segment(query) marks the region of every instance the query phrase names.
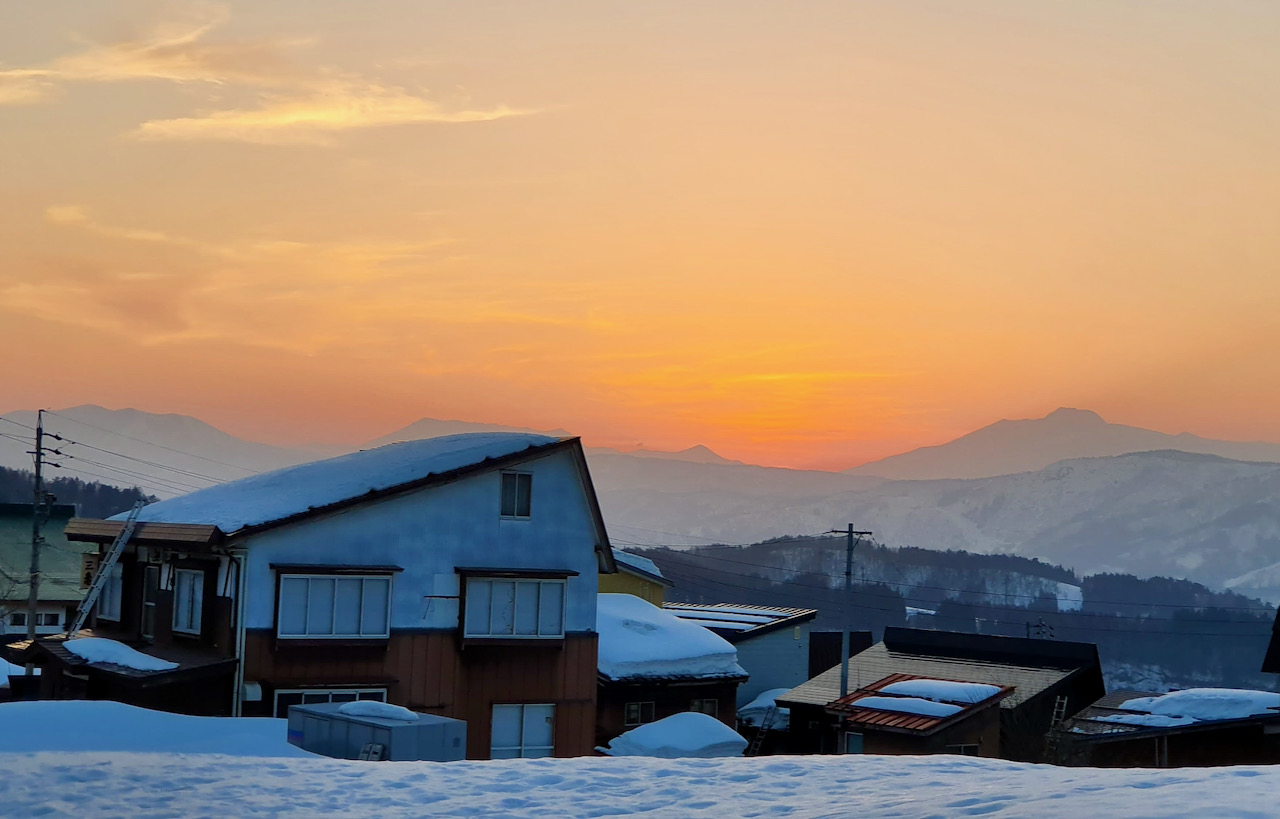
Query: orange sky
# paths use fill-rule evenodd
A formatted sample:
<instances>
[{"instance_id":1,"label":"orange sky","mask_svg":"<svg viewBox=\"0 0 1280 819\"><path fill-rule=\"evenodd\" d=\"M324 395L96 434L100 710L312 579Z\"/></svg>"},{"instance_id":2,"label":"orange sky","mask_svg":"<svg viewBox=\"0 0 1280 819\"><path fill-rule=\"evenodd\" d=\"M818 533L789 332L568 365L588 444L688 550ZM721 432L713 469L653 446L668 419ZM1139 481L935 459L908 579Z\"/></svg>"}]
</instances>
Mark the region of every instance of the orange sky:
<instances>
[{"instance_id":1,"label":"orange sky","mask_svg":"<svg viewBox=\"0 0 1280 819\"><path fill-rule=\"evenodd\" d=\"M1039 416L1060 405L1093 408L1112 421L1217 437L1280 440L1280 270L1280 3L1221 0L937 2L377 2L274 1L270 3L23 3L7 9L0 37L0 352L6 363L0 410L92 403L195 415L238 435L281 443L366 440L425 416L571 429L593 444L674 449L702 442L727 456L767 464L837 468L950 438L1002 417Z\"/></svg>"}]
</instances>

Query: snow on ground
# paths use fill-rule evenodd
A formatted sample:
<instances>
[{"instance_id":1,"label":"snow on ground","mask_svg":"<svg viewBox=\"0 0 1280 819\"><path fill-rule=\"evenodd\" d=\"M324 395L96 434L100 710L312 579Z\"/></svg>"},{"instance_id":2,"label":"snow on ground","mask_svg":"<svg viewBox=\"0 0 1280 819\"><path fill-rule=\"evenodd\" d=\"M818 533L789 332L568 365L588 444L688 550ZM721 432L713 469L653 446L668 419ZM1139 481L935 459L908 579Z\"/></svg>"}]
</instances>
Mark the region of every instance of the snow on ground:
<instances>
[{"instance_id":1,"label":"snow on ground","mask_svg":"<svg viewBox=\"0 0 1280 819\"><path fill-rule=\"evenodd\" d=\"M788 688L777 688L764 691L750 702L737 711L739 719L748 725L757 726L761 724L769 708L776 708L776 715L769 730L782 731L788 730L790 708L778 708L775 700L792 690Z\"/></svg>"},{"instance_id":2,"label":"snow on ground","mask_svg":"<svg viewBox=\"0 0 1280 819\"><path fill-rule=\"evenodd\" d=\"M1120 708L1168 717L1182 717L1197 721L1233 719L1240 719L1256 715L1280 714L1280 694L1273 692L1239 689L1211 688L1195 688L1170 693L1155 697L1145 697L1128 700L1121 704Z\"/></svg>"},{"instance_id":3,"label":"snow on ground","mask_svg":"<svg viewBox=\"0 0 1280 819\"><path fill-rule=\"evenodd\" d=\"M748 676L737 662L737 653L733 645L705 628L686 622L672 614L630 594L599 594L597 604L598 670L613 680L642 677L687 676L723 677Z\"/></svg>"},{"instance_id":4,"label":"snow on ground","mask_svg":"<svg viewBox=\"0 0 1280 819\"><path fill-rule=\"evenodd\" d=\"M120 642L104 638L96 638L90 637L64 641L63 647L68 651L91 663L108 663L140 671L165 671L178 668L178 663L163 660L140 652Z\"/></svg>"},{"instance_id":5,"label":"snow on ground","mask_svg":"<svg viewBox=\"0 0 1280 819\"><path fill-rule=\"evenodd\" d=\"M373 816L566 817L642 816L663 819L868 817L989 817L1007 819L1118 816L1146 819L1259 818L1275 816L1280 768L1262 766L1160 770L1107 770L1040 766L958 756L772 757L682 760L623 758L540 759L442 763L345 761L326 759L263 759L165 754L41 753L0 755L0 811L8 816L249 817Z\"/></svg>"},{"instance_id":6,"label":"snow on ground","mask_svg":"<svg viewBox=\"0 0 1280 819\"><path fill-rule=\"evenodd\" d=\"M555 438L534 434L512 433L470 433L392 444L321 461L289 467L217 485L143 507L138 521L212 524L225 533L276 520L375 491L391 487L554 442ZM111 519L124 519L123 513Z\"/></svg>"},{"instance_id":7,"label":"snow on ground","mask_svg":"<svg viewBox=\"0 0 1280 819\"><path fill-rule=\"evenodd\" d=\"M695 712L684 712L635 728L613 739L604 751L612 756L642 756L672 759L681 758L712 758L741 756L747 745L746 739L717 719L706 714Z\"/></svg>"},{"instance_id":8,"label":"snow on ground","mask_svg":"<svg viewBox=\"0 0 1280 819\"><path fill-rule=\"evenodd\" d=\"M915 679L897 682L882 687L880 692L902 696L916 697L943 702L971 704L979 703L999 693L1001 689L997 686L988 684L926 679Z\"/></svg>"},{"instance_id":9,"label":"snow on ground","mask_svg":"<svg viewBox=\"0 0 1280 819\"><path fill-rule=\"evenodd\" d=\"M911 697L890 697L868 696L856 700L849 704L854 707L935 717L949 717L962 710L962 706Z\"/></svg>"},{"instance_id":10,"label":"snow on ground","mask_svg":"<svg viewBox=\"0 0 1280 819\"><path fill-rule=\"evenodd\" d=\"M316 757L287 743L287 723L284 719L195 717L148 710L110 701L23 701L0 703L0 752L31 751L160 752L268 757ZM0 814L5 814L5 799L0 795ZM5 761L0 754L0 769Z\"/></svg>"}]
</instances>

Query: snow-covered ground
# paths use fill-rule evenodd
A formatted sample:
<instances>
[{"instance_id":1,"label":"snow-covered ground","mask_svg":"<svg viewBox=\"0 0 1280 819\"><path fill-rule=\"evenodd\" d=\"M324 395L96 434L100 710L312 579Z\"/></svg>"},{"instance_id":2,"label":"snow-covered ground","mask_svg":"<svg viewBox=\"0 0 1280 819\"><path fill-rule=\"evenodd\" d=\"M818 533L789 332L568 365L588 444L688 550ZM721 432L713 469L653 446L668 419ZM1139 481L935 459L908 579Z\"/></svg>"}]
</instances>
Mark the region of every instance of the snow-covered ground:
<instances>
[{"instance_id":1,"label":"snow-covered ground","mask_svg":"<svg viewBox=\"0 0 1280 819\"><path fill-rule=\"evenodd\" d=\"M707 760L670 760L632 757L437 763L355 762L324 759L271 759L163 754L41 753L0 755L0 813L10 816L56 815L153 817L220 816L406 816L598 817L640 815L648 817L935 817L1082 817L1273 817L1280 784L1280 768L1250 767L1153 771L1055 768L962 757L766 757Z\"/></svg>"}]
</instances>

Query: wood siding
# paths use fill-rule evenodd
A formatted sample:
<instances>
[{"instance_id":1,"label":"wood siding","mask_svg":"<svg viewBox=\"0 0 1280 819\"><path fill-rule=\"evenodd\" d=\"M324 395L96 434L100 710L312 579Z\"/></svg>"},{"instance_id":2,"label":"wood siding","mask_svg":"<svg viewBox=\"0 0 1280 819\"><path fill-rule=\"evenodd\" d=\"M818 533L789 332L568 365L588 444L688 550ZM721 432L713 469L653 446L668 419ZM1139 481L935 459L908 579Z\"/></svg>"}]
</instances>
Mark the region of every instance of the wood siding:
<instances>
[{"instance_id":1,"label":"wood siding","mask_svg":"<svg viewBox=\"0 0 1280 819\"><path fill-rule=\"evenodd\" d=\"M712 681L697 683L680 683L658 682L637 684L601 683L599 687L595 745L607 745L609 741L635 726L625 725L625 704L632 702L653 702L655 706L655 721L690 710L693 699L717 699L717 718L731 728L736 728L736 694L738 682Z\"/></svg>"},{"instance_id":2,"label":"wood siding","mask_svg":"<svg viewBox=\"0 0 1280 819\"><path fill-rule=\"evenodd\" d=\"M609 574L600 574L598 581L598 593L622 593L634 595L661 608L664 601L665 588L661 583L643 578L620 569L617 573Z\"/></svg>"},{"instance_id":3,"label":"wood siding","mask_svg":"<svg viewBox=\"0 0 1280 819\"><path fill-rule=\"evenodd\" d=\"M263 716L272 714L275 690L303 688L387 688L389 702L467 722L468 759L488 759L492 705L506 703L548 703L556 705L555 756L580 756L592 753L596 706L596 634L571 634L558 646L461 646L456 632L392 632L390 639L363 645L290 645L265 629L247 632L244 659L246 681L262 683L263 701L245 704L245 716Z\"/></svg>"}]
</instances>

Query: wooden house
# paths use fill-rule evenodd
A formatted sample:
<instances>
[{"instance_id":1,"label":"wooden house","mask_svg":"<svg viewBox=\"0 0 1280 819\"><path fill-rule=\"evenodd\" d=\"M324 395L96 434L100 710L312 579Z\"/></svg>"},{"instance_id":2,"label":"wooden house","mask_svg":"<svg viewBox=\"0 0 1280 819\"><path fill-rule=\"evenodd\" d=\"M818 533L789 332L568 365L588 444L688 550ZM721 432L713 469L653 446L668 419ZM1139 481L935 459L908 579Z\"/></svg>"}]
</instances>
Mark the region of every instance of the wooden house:
<instances>
[{"instance_id":1,"label":"wooden house","mask_svg":"<svg viewBox=\"0 0 1280 819\"><path fill-rule=\"evenodd\" d=\"M6 647L9 661L41 664L43 696L104 698L189 714L284 716L290 704L373 699L467 721L468 758L589 754L595 727L597 575L615 570L612 554L579 440L527 434L481 433L401 443L237 480L148 506L97 603L88 635L110 638L175 664L170 670L148 671L85 660L65 647L66 634ZM105 553L124 525L117 519L70 521L67 537L97 545Z\"/></svg>"},{"instance_id":2,"label":"wooden house","mask_svg":"<svg viewBox=\"0 0 1280 819\"><path fill-rule=\"evenodd\" d=\"M923 678L987 684L1011 691L998 700L999 757L1023 761L1043 761L1050 750L1050 730L1058 721L1103 696L1105 690L1096 648L1093 644L943 632L887 627L881 642L851 657L848 666L849 694L859 692L898 673ZM846 744L846 718L835 706L841 698L839 664L778 698L778 704L791 708L789 748L798 753L836 753Z\"/></svg>"}]
</instances>

